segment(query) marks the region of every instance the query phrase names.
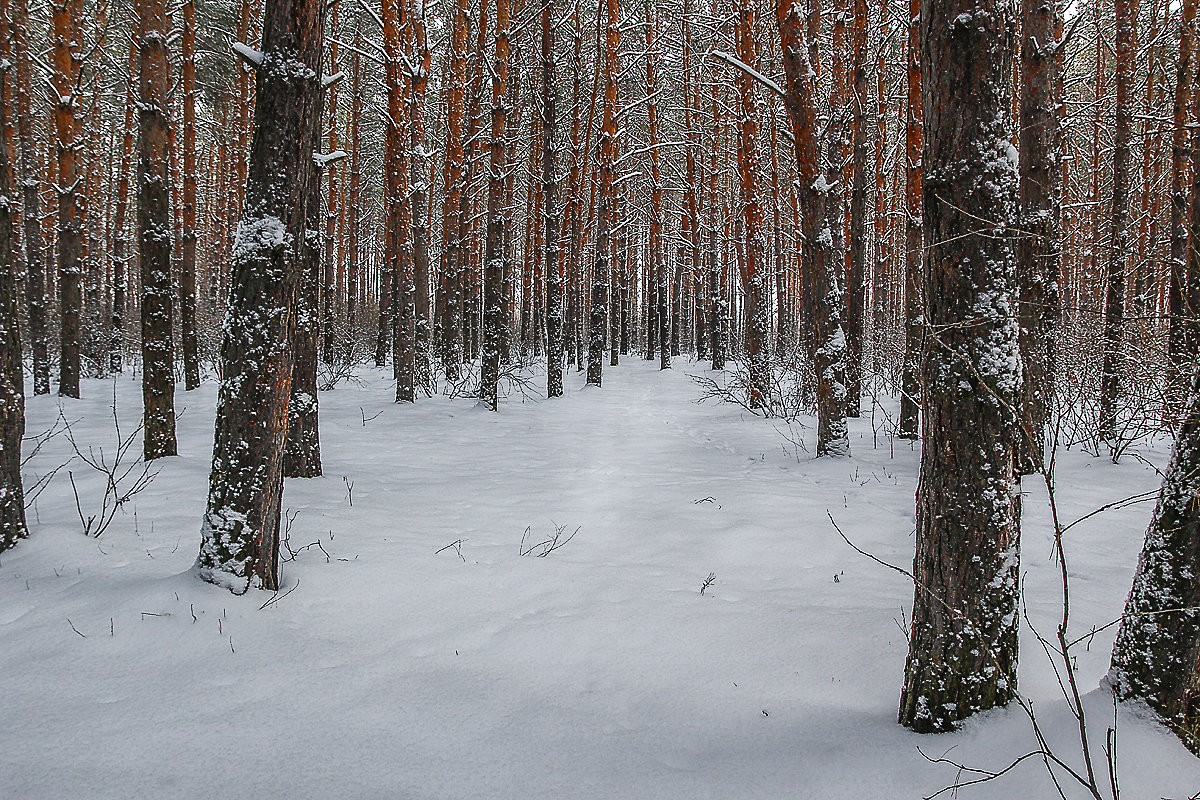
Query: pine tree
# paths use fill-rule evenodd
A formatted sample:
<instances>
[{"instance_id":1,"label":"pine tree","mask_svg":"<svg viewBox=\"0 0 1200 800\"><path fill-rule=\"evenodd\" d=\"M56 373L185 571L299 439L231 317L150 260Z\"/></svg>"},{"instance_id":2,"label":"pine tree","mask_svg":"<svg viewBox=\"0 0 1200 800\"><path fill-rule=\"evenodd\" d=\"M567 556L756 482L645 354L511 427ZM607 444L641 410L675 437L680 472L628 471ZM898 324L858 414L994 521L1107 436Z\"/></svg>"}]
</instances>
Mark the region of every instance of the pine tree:
<instances>
[{"instance_id":1,"label":"pine tree","mask_svg":"<svg viewBox=\"0 0 1200 800\"><path fill-rule=\"evenodd\" d=\"M24 431L24 383L18 307L16 241L12 217L19 204L12 184L7 142L11 131L10 108L0 102L0 552L7 550L27 534L21 473L21 441ZM7 42L12 20L9 0L0 0L0 36ZM11 85L14 71L6 59L0 66L0 94Z\"/></svg>"},{"instance_id":2,"label":"pine tree","mask_svg":"<svg viewBox=\"0 0 1200 800\"><path fill-rule=\"evenodd\" d=\"M273 590L279 587L279 525L283 485L282 467L293 356L289 343L295 320L290 307L300 278L295 251L304 243L312 159L320 131L312 124L321 96L321 63L325 5L324 0L266 0L262 53L240 42L236 47L256 71L257 85L246 195L232 260L230 303L221 350L222 366L210 486L197 565L200 577L241 594L252 586Z\"/></svg>"},{"instance_id":3,"label":"pine tree","mask_svg":"<svg viewBox=\"0 0 1200 800\"><path fill-rule=\"evenodd\" d=\"M923 370L923 445L916 515L915 600L899 722L919 732L945 731L974 713L1007 703L1016 691L1019 541L1019 488L1016 469L1016 406L1020 384L1013 229L1017 208L1018 176L1011 121L1013 28L1009 5L998 0L925 0L920 11L924 124L923 189L925 252L924 277L928 337Z\"/></svg>"},{"instance_id":4,"label":"pine tree","mask_svg":"<svg viewBox=\"0 0 1200 800\"><path fill-rule=\"evenodd\" d=\"M137 0L139 76L138 86L139 155L137 187L138 206L137 223L142 290L141 315L144 421L144 455L147 460L176 454L174 398L175 380L172 338L172 232L168 141L170 77L167 44L169 29L165 0Z\"/></svg>"},{"instance_id":5,"label":"pine tree","mask_svg":"<svg viewBox=\"0 0 1200 800\"><path fill-rule=\"evenodd\" d=\"M1200 372L1196 372L1182 425L1177 435L1174 452L1163 481L1154 515L1150 524L1114 646L1108 682L1121 699L1143 699L1163 717L1192 751L1200 755L1200 506L1196 503L1200 486Z\"/></svg>"}]
</instances>

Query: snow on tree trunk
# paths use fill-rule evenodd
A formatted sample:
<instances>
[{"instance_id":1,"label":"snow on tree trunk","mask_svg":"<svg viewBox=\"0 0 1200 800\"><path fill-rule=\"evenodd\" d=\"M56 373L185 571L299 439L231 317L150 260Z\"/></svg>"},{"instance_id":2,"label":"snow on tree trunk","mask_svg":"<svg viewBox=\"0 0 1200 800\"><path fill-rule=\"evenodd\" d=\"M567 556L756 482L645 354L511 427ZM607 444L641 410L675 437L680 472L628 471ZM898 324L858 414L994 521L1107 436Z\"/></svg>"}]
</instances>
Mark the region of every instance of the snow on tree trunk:
<instances>
[{"instance_id":1,"label":"snow on tree trunk","mask_svg":"<svg viewBox=\"0 0 1200 800\"><path fill-rule=\"evenodd\" d=\"M139 155L137 182L137 226L142 289L141 302L142 373L144 458L148 460L177 454L174 403L175 377L172 338L173 295L172 282L172 210L169 191L171 184L168 137L170 76L167 49L168 26L165 0L138 0L137 7L139 21L139 89L138 93Z\"/></svg>"},{"instance_id":2,"label":"snow on tree trunk","mask_svg":"<svg viewBox=\"0 0 1200 800\"><path fill-rule=\"evenodd\" d=\"M803 260L809 267L804 290L807 318L812 328L809 353L817 378L817 456L850 454L845 418L846 398L845 374L846 342L842 321L844 305L841 284L841 219L838 189L821 170L817 78L811 58L816 54L815 45L809 42L796 5L788 0L778 0L776 10L787 87L784 101L791 124L797 164L797 191L803 237ZM841 103L830 111L831 117L826 136L828 169L832 175L840 170ZM819 15L819 5L814 2L810 16Z\"/></svg>"},{"instance_id":3,"label":"snow on tree trunk","mask_svg":"<svg viewBox=\"0 0 1200 800\"><path fill-rule=\"evenodd\" d=\"M1018 279L1020 294L1020 329L1019 340L1023 369L1021 404L1020 469L1026 473L1042 469L1054 376L1054 337L1059 314L1059 230L1061 195L1059 160L1058 105L1061 101L1056 95L1059 54L1056 39L1059 26L1055 4L1039 0L1022 0L1021 57L1023 67L1020 96L1019 166L1021 235L1017 249Z\"/></svg>"},{"instance_id":4,"label":"snow on tree trunk","mask_svg":"<svg viewBox=\"0 0 1200 800\"><path fill-rule=\"evenodd\" d=\"M507 238L504 233L504 174L507 169L505 143L508 110L505 97L508 90L509 32L509 0L496 0L495 56L491 72L492 94L491 127L484 275L483 344L480 397L493 412L498 408L498 388L502 343L502 330L506 325L507 294L504 290L504 266L506 258Z\"/></svg>"},{"instance_id":5,"label":"snow on tree trunk","mask_svg":"<svg viewBox=\"0 0 1200 800\"><path fill-rule=\"evenodd\" d=\"M542 8L541 25L542 92L542 169L541 180L544 235L542 256L544 260L547 375L547 397L555 397L563 395L563 285L561 268L558 262L558 232L562 214L558 206L558 194L555 140L556 126L556 91L553 17L555 0L547 0Z\"/></svg>"},{"instance_id":6,"label":"snow on tree trunk","mask_svg":"<svg viewBox=\"0 0 1200 800\"><path fill-rule=\"evenodd\" d=\"M56 0L52 4L53 32L53 97L58 196L58 288L60 304L60 353L59 396L79 398L82 294L81 243L81 223L77 200L78 173L77 169L78 149L76 138L79 128L76 113L80 63L79 45L81 37L78 3L71 0Z\"/></svg>"},{"instance_id":7,"label":"snow on tree trunk","mask_svg":"<svg viewBox=\"0 0 1200 800\"><path fill-rule=\"evenodd\" d=\"M1011 143L1013 22L1008 5L994 0L925 1L921 9L921 59L925 141L923 167L927 347L923 371L923 445L916 515L915 595L908 657L899 722L919 732L945 731L974 713L1007 703L1016 692L1019 542L1019 488L1016 469L1016 405L1021 382L1016 305L1015 262L1012 226L1017 212L1017 153Z\"/></svg>"},{"instance_id":8,"label":"snow on tree trunk","mask_svg":"<svg viewBox=\"0 0 1200 800\"><path fill-rule=\"evenodd\" d=\"M1200 372L1196 374L1171 461L1167 469L1113 649L1109 683L1121 699L1143 699L1162 716L1192 751L1200 755Z\"/></svg>"},{"instance_id":9,"label":"snow on tree trunk","mask_svg":"<svg viewBox=\"0 0 1200 800\"><path fill-rule=\"evenodd\" d=\"M196 142L196 103L198 90L196 82L196 11L195 0L187 0L182 5L182 80L183 102L183 148L182 235L179 284L181 340L186 390L192 390L200 385L199 357L199 338L196 315L197 205L199 198L197 183Z\"/></svg>"},{"instance_id":10,"label":"snow on tree trunk","mask_svg":"<svg viewBox=\"0 0 1200 800\"><path fill-rule=\"evenodd\" d=\"M21 441L24 431L24 384L18 308L16 242L13 218L19 202L10 181L11 172L7 147L3 143L8 141L11 123L8 106L0 103L0 552L7 550L27 534L21 473ZM0 0L0 35L7 40L12 19L8 0ZM0 89L8 87L15 73L6 62L0 69Z\"/></svg>"},{"instance_id":11,"label":"snow on tree trunk","mask_svg":"<svg viewBox=\"0 0 1200 800\"><path fill-rule=\"evenodd\" d=\"M609 288L610 258L609 245L614 207L613 173L616 160L618 69L620 39L619 0L606 0L605 41L602 59L604 91L603 114L598 155L598 199L596 255L591 281L591 300L587 357L587 384L600 386L602 381L603 357Z\"/></svg>"},{"instance_id":12,"label":"snow on tree trunk","mask_svg":"<svg viewBox=\"0 0 1200 800\"><path fill-rule=\"evenodd\" d=\"M320 74L325 4L322 0L268 0L264 8L263 61L258 68L254 126L245 201L232 258L231 292L221 351L222 365L210 486L197 565L200 577L241 594L252 586L273 590L279 587L279 529L283 455L292 370L291 331L295 323L292 303L299 277L295 250L301 246L306 224L312 156L320 132L312 125L315 105L320 105Z\"/></svg>"}]
</instances>

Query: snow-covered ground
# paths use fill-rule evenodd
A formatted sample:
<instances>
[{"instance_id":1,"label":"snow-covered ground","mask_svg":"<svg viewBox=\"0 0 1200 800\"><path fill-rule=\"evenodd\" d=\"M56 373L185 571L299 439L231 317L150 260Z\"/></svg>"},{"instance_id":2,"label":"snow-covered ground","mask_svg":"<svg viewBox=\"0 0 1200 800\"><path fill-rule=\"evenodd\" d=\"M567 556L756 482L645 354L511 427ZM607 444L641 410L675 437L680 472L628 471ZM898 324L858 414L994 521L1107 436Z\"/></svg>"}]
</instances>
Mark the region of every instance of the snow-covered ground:
<instances>
[{"instance_id":1,"label":"snow-covered ground","mask_svg":"<svg viewBox=\"0 0 1200 800\"><path fill-rule=\"evenodd\" d=\"M562 400L509 399L495 415L464 401L438 397L399 407L382 370L320 396L325 478L287 482L291 548L320 541L284 565L285 597L256 591L238 598L192 575L211 456L215 384L178 395L180 451L98 540L83 536L67 470L73 474L85 516L99 509L103 483L78 459L59 473L30 510L31 537L0 559L0 797L11 798L490 798L609 800L667 798L920 798L954 781L955 768L928 762L917 750L994 770L1035 745L1029 722L1016 706L983 715L955 734L918 737L895 724L913 592L906 579L853 552L831 527L827 511L856 544L892 564L911 565L918 449L888 438L882 412L851 422L853 458L819 460L784 439L800 435L812 450L813 432L750 416L734 406L695 403L700 393L687 374L706 370L681 358L669 373L636 359L606 371L604 389L585 388L574 371ZM1143 504L1106 513L1072 529L1069 542L1075 634L1114 619L1123 605L1151 507ZM1124 709L1118 715L1120 774L1125 798L1188 798L1200 790L1200 763L1158 725ZM1070 451L1059 455L1060 501L1067 519L1159 483L1152 468L1129 457L1119 466ZM1031 620L1050 634L1061 611L1043 488L1032 484L1026 495L1022 570ZM112 382L90 381L82 401L30 398L28 433L50 429L62 407L80 445L113 449ZM1045 655L1027 629L1022 637L1021 685L1060 756L1078 764L1073 725ZM1114 708L1100 688L1115 630L1109 628L1078 654L1078 669L1099 751ZM963 791L963 798L1042 798L1055 795L1040 761L1030 760L996 782ZM140 387L127 376L114 382L119 413L128 432L140 414ZM30 481L67 460L71 445L60 435L26 466ZM553 536L556 524L575 537L543 559L519 551ZM1139 451L1153 464L1166 463L1168 442Z\"/></svg>"}]
</instances>

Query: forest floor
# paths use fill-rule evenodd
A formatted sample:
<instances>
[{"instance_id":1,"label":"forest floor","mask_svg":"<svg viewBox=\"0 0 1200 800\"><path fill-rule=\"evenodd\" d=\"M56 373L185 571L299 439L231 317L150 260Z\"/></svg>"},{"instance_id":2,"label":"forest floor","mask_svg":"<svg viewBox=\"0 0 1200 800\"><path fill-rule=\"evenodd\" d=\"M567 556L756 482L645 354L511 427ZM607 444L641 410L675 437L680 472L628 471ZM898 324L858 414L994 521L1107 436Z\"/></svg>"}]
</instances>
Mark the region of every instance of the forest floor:
<instances>
[{"instance_id":1,"label":"forest floor","mask_svg":"<svg viewBox=\"0 0 1200 800\"><path fill-rule=\"evenodd\" d=\"M708 374L704 365L680 359L669 373L635 358L604 372L604 389L587 388L572 370L562 400L511 397L493 414L464 399L432 398L400 407L384 371L370 370L320 397L325 477L287 482L284 500L294 558L283 565L284 591L233 596L192 574L210 464L216 384L178 395L180 456L157 463L152 483L128 502L99 539L84 537L68 470L86 518L102 508L103 477L76 457L30 507L31 536L0 561L0 795L13 800L198 797L585 800L849 798L921 798L955 782L957 771L917 752L995 771L1036 745L1029 721L1016 705L975 718L954 734L918 737L895 723L914 588L904 577L854 552L833 529L828 513L857 546L894 565L911 566L919 446L890 438L882 407L851 423L852 458L813 459L813 430L752 416L736 406L705 403L689 374ZM1152 506L1143 503L1097 515L1069 533L1073 634L1113 621L1122 609ZM1122 795L1185 800L1200 790L1200 761L1136 708L1117 712ZM50 430L62 411L81 450L114 458L113 397L124 433L134 432L140 413L140 385L129 377L85 382L81 401L30 398L28 435ZM1117 464L1076 451L1060 452L1058 499L1066 520L1156 485L1171 443L1158 440ZM1050 635L1062 611L1044 487L1027 480L1022 568L1029 619ZM1023 622L1020 684L1058 755L1079 766L1078 735L1044 652ZM1101 682L1115 631L1108 627L1077 658L1099 763L1114 707ZM996 781L961 792L968 798L1048 798L1055 794L1041 761L1033 758ZM59 434L25 465L29 483L69 460L72 445ZM562 528L559 548L540 558L554 532Z\"/></svg>"}]
</instances>

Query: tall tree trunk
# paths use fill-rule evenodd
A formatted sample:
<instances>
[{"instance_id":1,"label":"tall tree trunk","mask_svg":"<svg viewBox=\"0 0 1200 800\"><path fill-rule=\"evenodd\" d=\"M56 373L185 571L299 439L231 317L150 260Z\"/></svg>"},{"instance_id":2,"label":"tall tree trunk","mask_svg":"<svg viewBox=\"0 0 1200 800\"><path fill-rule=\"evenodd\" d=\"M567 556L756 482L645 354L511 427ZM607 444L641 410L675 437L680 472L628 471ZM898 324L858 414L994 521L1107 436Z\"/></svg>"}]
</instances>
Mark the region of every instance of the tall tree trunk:
<instances>
[{"instance_id":1,"label":"tall tree trunk","mask_svg":"<svg viewBox=\"0 0 1200 800\"><path fill-rule=\"evenodd\" d=\"M847 397L846 416L856 418L860 415L865 330L868 270L867 265L867 198L871 177L868 172L869 138L868 100L870 88L869 74L867 69L868 11L866 0L853 0L853 15L851 25L853 96L851 100L852 118L852 163L853 175L850 190L848 266L846 290L847 314Z\"/></svg>"},{"instance_id":2,"label":"tall tree trunk","mask_svg":"<svg viewBox=\"0 0 1200 800\"><path fill-rule=\"evenodd\" d=\"M646 72L648 143L650 161L650 182L651 202L649 226L649 268L652 278L656 283L656 302L655 317L661 369L669 369L671 365L670 334L671 330L670 295L670 271L663 241L664 212L663 207L663 186L660 162L656 67L658 58L657 46L657 15L654 2L647 2L645 6Z\"/></svg>"},{"instance_id":3,"label":"tall tree trunk","mask_svg":"<svg viewBox=\"0 0 1200 800\"><path fill-rule=\"evenodd\" d=\"M1120 699L1143 699L1158 712L1194 753L1200 754L1200 615L1195 610L1200 604L1200 509L1196 502L1196 485L1200 467L1200 372L1195 372L1186 410L1148 531L1114 646L1109 681Z\"/></svg>"},{"instance_id":4,"label":"tall tree trunk","mask_svg":"<svg viewBox=\"0 0 1200 800\"><path fill-rule=\"evenodd\" d=\"M189 391L198 387L200 382L196 303L197 200L198 196L196 150L196 74L195 51L196 19L195 0L187 0L181 5L182 15L183 169L182 205L183 209L180 272L180 297L181 339L184 365L185 387Z\"/></svg>"},{"instance_id":5,"label":"tall tree trunk","mask_svg":"<svg viewBox=\"0 0 1200 800\"><path fill-rule=\"evenodd\" d=\"M320 134L312 124L320 104L322 46L325 3L321 0L266 0L264 18L263 53L249 56L258 63L255 119L244 208L233 255L231 296L222 345L222 370L211 477L197 566L200 577L241 594L253 585L270 590L279 588L279 522L283 486L282 467L292 367L291 334L295 321L291 307L299 277L294 252L303 242L313 152Z\"/></svg>"},{"instance_id":6,"label":"tall tree trunk","mask_svg":"<svg viewBox=\"0 0 1200 800\"><path fill-rule=\"evenodd\" d=\"M586 382L592 385L601 386L610 273L610 229L614 206L613 175L616 152L617 122L616 122L618 67L620 39L619 0L603 0L606 11L605 20L605 41L602 56L604 92L604 99L598 158L598 196L599 206L597 220L596 256L591 279L591 299Z\"/></svg>"},{"instance_id":7,"label":"tall tree trunk","mask_svg":"<svg viewBox=\"0 0 1200 800\"><path fill-rule=\"evenodd\" d=\"M542 92L542 132L541 179L544 234L542 256L544 262L546 323L547 381L547 397L558 397L563 395L563 286L561 266L558 260L558 232L562 217L558 208L558 183L555 142L556 128L556 86L554 46L554 0L545 0L542 9L541 26Z\"/></svg>"},{"instance_id":8,"label":"tall tree trunk","mask_svg":"<svg viewBox=\"0 0 1200 800\"><path fill-rule=\"evenodd\" d=\"M459 210L462 203L464 168L465 89L467 84L467 45L469 0L457 0L451 31L450 73L447 91L447 132L443 227L443 235L445 268L442 277L442 297L443 313L441 333L441 355L443 369L449 379L457 378L462 358L462 342L461 331L463 320L462 274L466 259L466 247L459 224Z\"/></svg>"},{"instance_id":9,"label":"tall tree trunk","mask_svg":"<svg viewBox=\"0 0 1200 800\"><path fill-rule=\"evenodd\" d=\"M923 396L923 446L916 516L915 594L909 652L899 714L900 723L919 732L945 731L975 713L1009 702L1016 690L1019 583L1019 485L1017 481L1015 408L1020 388L1014 251L1011 239L1017 208L1018 179L1011 118L1013 27L1007 5L993 0L924 0L920 16L924 134L923 181L926 254L924 283L928 313Z\"/></svg>"},{"instance_id":10,"label":"tall tree trunk","mask_svg":"<svg viewBox=\"0 0 1200 800\"><path fill-rule=\"evenodd\" d=\"M787 86L785 102L789 115L796 154L798 198L803 234L804 261L809 267L805 287L806 315L812 328L808 347L817 378L817 456L850 454L845 414L846 402L845 370L846 342L842 321L843 303L840 275L843 265L838 244L841 238L840 200L835 180L822 173L819 154L817 76L810 60L816 53L815 44L806 40L806 33L795 4L787 0L777 0L776 11ZM841 106L830 109L832 116L827 134L827 162L830 172L840 169L839 145ZM820 3L812 1L809 22L820 13Z\"/></svg>"},{"instance_id":11,"label":"tall tree trunk","mask_svg":"<svg viewBox=\"0 0 1200 800\"><path fill-rule=\"evenodd\" d=\"M1125 320L1125 275L1129 254L1129 162L1132 119L1131 93L1133 80L1134 32L1134 0L1114 0L1116 24L1115 39L1115 93L1113 163L1113 176L1110 215L1111 229L1105 299L1100 404L1100 433L1103 438L1110 439L1118 435L1118 405L1122 394L1121 377L1124 354L1123 339Z\"/></svg>"},{"instance_id":12,"label":"tall tree trunk","mask_svg":"<svg viewBox=\"0 0 1200 800\"><path fill-rule=\"evenodd\" d=\"M503 334L501 329L507 325L506 311L507 299L504 289L504 277L507 243L504 233L504 174L507 168L505 142L507 119L506 95L508 90L510 0L496 0L495 56L491 71L492 92L490 162L487 201L487 221L484 266L484 293L481 382L481 399L494 412L498 407L498 385Z\"/></svg>"},{"instance_id":13,"label":"tall tree trunk","mask_svg":"<svg viewBox=\"0 0 1200 800\"><path fill-rule=\"evenodd\" d=\"M148 460L177 454L174 405L175 378L172 339L172 252L173 244L170 187L171 183L168 142L170 81L167 40L170 29L165 0L138 0L136 10L139 17L139 128L138 203L137 224L142 287L141 320L143 373L142 382L144 410L144 458Z\"/></svg>"},{"instance_id":14,"label":"tall tree trunk","mask_svg":"<svg viewBox=\"0 0 1200 800\"><path fill-rule=\"evenodd\" d=\"M1176 384L1187 376L1187 365L1195 360L1194 342L1189 349L1185 316L1195 316L1195 308L1189 311L1185 306L1184 300L1189 277L1188 229L1189 195L1186 181L1189 158L1189 110L1192 100L1194 30L1197 7L1197 0L1183 0L1181 11L1181 26L1173 107L1173 127L1171 161L1170 249L1168 286L1169 344L1171 382Z\"/></svg>"},{"instance_id":15,"label":"tall tree trunk","mask_svg":"<svg viewBox=\"0 0 1200 800\"><path fill-rule=\"evenodd\" d=\"M901 438L914 439L919 438L920 377L923 343L923 326L925 307L921 272L923 257L922 190L922 149L923 145L921 89L920 36L921 0L908 0L908 41L905 164L905 250L904 295L905 345L903 361L901 404L898 434Z\"/></svg>"},{"instance_id":16,"label":"tall tree trunk","mask_svg":"<svg viewBox=\"0 0 1200 800\"><path fill-rule=\"evenodd\" d=\"M1061 198L1059 155L1057 78L1059 55L1057 40L1058 23L1056 5L1042 0L1022 0L1021 57L1023 65L1020 98L1019 160L1021 231L1017 249L1020 337L1023 374L1020 410L1020 469L1027 474L1042 469L1054 376L1054 339L1058 319L1059 229Z\"/></svg>"},{"instance_id":17,"label":"tall tree trunk","mask_svg":"<svg viewBox=\"0 0 1200 800\"><path fill-rule=\"evenodd\" d=\"M122 371L125 344L124 335L125 316L127 309L127 289L129 265L132 259L128 247L127 220L133 165L134 130L137 104L136 85L139 60L137 42L131 37L129 48L129 72L126 95L126 103L122 143L122 152L116 192L111 255L112 269L112 311L110 322L109 367L112 372Z\"/></svg>"},{"instance_id":18,"label":"tall tree trunk","mask_svg":"<svg viewBox=\"0 0 1200 800\"><path fill-rule=\"evenodd\" d=\"M432 280L429 253L429 222L430 167L426 146L425 114L426 96L431 67L431 53L428 42L425 18L426 4L420 0L401 0L408 3L414 53L410 95L409 123L410 133L409 150L411 189L412 255L415 284L415 346L417 362L417 382L432 390L429 353L432 336L431 300Z\"/></svg>"},{"instance_id":19,"label":"tall tree trunk","mask_svg":"<svg viewBox=\"0 0 1200 800\"><path fill-rule=\"evenodd\" d=\"M10 179L12 174L7 143L11 134L11 110L7 104L0 103L0 552L7 550L27 534L21 473L21 440L24 433L24 385L18 304L16 240L12 214L18 207L18 199ZM0 0L0 37L8 42L13 19L9 0ZM0 96L11 87L15 71L6 63L0 69Z\"/></svg>"},{"instance_id":20,"label":"tall tree trunk","mask_svg":"<svg viewBox=\"0 0 1200 800\"><path fill-rule=\"evenodd\" d=\"M27 0L13 0L12 25L15 69L16 106L15 111L20 153L22 216L27 275L26 282L27 310L32 362L33 389L35 395L50 393L49 364L49 347L46 316L48 255L43 234L40 189L43 172L43 161L33 125L34 115L32 92L33 78Z\"/></svg>"},{"instance_id":21,"label":"tall tree trunk","mask_svg":"<svg viewBox=\"0 0 1200 800\"><path fill-rule=\"evenodd\" d=\"M57 165L58 222L58 284L60 303L60 358L59 395L78 399L80 390L82 289L81 246L81 224L77 200L77 143L78 123L76 114L79 92L80 0L53 0L52 9L54 34L53 57L54 122Z\"/></svg>"},{"instance_id":22,"label":"tall tree trunk","mask_svg":"<svg viewBox=\"0 0 1200 800\"><path fill-rule=\"evenodd\" d=\"M759 188L758 123L762 110L755 81L747 71L739 70L736 77L739 101L737 160L744 247L744 258L741 278L745 307L745 344L748 393L747 403L750 408L765 407L769 401L770 383L769 342L770 332L768 291L766 285L766 267L763 256L763 213ZM758 70L758 50L754 35L756 20L756 0L739 0L738 8L736 48L738 57L749 69Z\"/></svg>"}]
</instances>

